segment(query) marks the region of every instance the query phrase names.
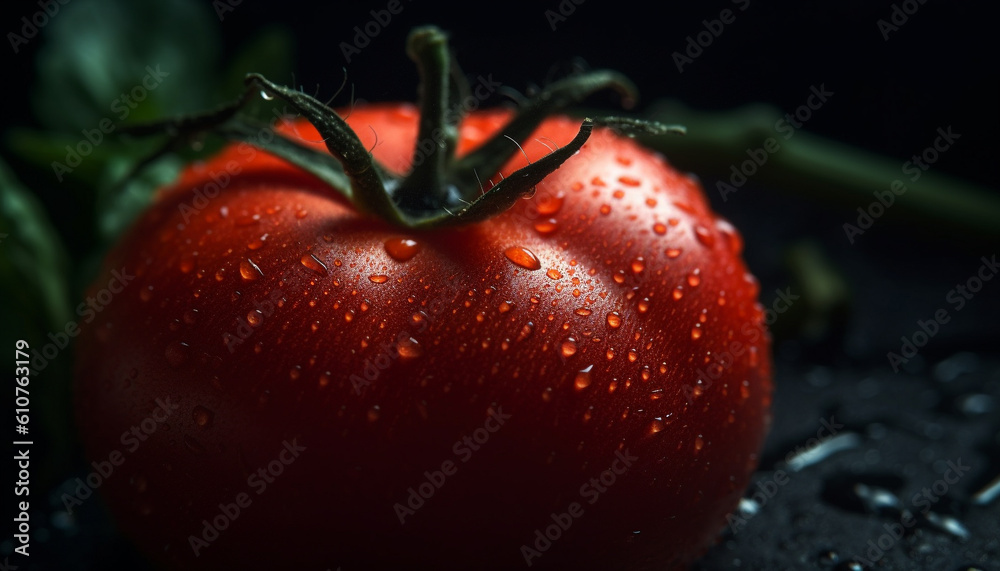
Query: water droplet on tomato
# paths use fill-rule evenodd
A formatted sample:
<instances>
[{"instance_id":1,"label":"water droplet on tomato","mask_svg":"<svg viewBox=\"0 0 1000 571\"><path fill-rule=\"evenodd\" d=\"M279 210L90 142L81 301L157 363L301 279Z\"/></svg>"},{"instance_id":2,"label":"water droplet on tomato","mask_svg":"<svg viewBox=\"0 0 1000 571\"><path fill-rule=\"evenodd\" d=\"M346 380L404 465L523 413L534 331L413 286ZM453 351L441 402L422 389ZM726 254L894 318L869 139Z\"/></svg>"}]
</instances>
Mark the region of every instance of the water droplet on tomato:
<instances>
[{"instance_id":1,"label":"water droplet on tomato","mask_svg":"<svg viewBox=\"0 0 1000 571\"><path fill-rule=\"evenodd\" d=\"M684 292L683 291L683 286L678 285L672 292L672 296L674 300L680 300L683 296Z\"/></svg>"},{"instance_id":2,"label":"water droplet on tomato","mask_svg":"<svg viewBox=\"0 0 1000 571\"><path fill-rule=\"evenodd\" d=\"M519 342L524 340L532 334L534 326L533 322L527 322L522 328L516 340Z\"/></svg>"},{"instance_id":3,"label":"water droplet on tomato","mask_svg":"<svg viewBox=\"0 0 1000 571\"><path fill-rule=\"evenodd\" d=\"M637 352L635 349L631 349L628 353L628 359L630 362L634 362L637 360L638 356Z\"/></svg>"},{"instance_id":4,"label":"water droplet on tomato","mask_svg":"<svg viewBox=\"0 0 1000 571\"><path fill-rule=\"evenodd\" d=\"M634 187L640 186L641 182L640 180L633 177L625 176L621 176L617 178L619 182L624 185Z\"/></svg>"},{"instance_id":5,"label":"water droplet on tomato","mask_svg":"<svg viewBox=\"0 0 1000 571\"><path fill-rule=\"evenodd\" d=\"M558 228L558 221L554 218L549 218L535 222L534 228L539 234L547 236L555 232Z\"/></svg>"},{"instance_id":6,"label":"water droplet on tomato","mask_svg":"<svg viewBox=\"0 0 1000 571\"><path fill-rule=\"evenodd\" d=\"M616 312L609 312L606 317L608 326L612 328L616 329L621 326L622 322L620 315Z\"/></svg>"},{"instance_id":7,"label":"water droplet on tomato","mask_svg":"<svg viewBox=\"0 0 1000 571\"><path fill-rule=\"evenodd\" d=\"M585 308L579 308L575 310L574 311L575 314L581 316L588 316L592 314L592 310Z\"/></svg>"},{"instance_id":8,"label":"water droplet on tomato","mask_svg":"<svg viewBox=\"0 0 1000 571\"><path fill-rule=\"evenodd\" d=\"M189 354L189 348L188 344L181 342L173 342L166 347L165 352L165 357L168 363L171 367L178 368L182 366L187 362Z\"/></svg>"},{"instance_id":9,"label":"water droplet on tomato","mask_svg":"<svg viewBox=\"0 0 1000 571\"><path fill-rule=\"evenodd\" d=\"M308 216L308 211L304 209L300 209L296 211L295 216L298 219L303 219Z\"/></svg>"},{"instance_id":10,"label":"water droplet on tomato","mask_svg":"<svg viewBox=\"0 0 1000 571\"><path fill-rule=\"evenodd\" d=\"M501 313L505 313L511 310L513 306L513 301L502 301L497 310Z\"/></svg>"},{"instance_id":11,"label":"water droplet on tomato","mask_svg":"<svg viewBox=\"0 0 1000 571\"><path fill-rule=\"evenodd\" d=\"M300 263L305 267L315 273L324 276L328 274L328 267L313 254L304 254L300 260Z\"/></svg>"},{"instance_id":12,"label":"water droplet on tomato","mask_svg":"<svg viewBox=\"0 0 1000 571\"><path fill-rule=\"evenodd\" d=\"M696 324L691 331L691 336L692 340L698 340L702 335L702 330L700 324Z\"/></svg>"},{"instance_id":13,"label":"water droplet on tomato","mask_svg":"<svg viewBox=\"0 0 1000 571\"><path fill-rule=\"evenodd\" d=\"M602 204L599 209L599 211L602 215L606 215L610 214L612 210L610 205L608 204Z\"/></svg>"},{"instance_id":14,"label":"water droplet on tomato","mask_svg":"<svg viewBox=\"0 0 1000 571\"><path fill-rule=\"evenodd\" d=\"M194 263L192 259L183 259L179 264L179 268L182 273L188 273L192 271L194 267Z\"/></svg>"},{"instance_id":15,"label":"water droplet on tomato","mask_svg":"<svg viewBox=\"0 0 1000 571\"><path fill-rule=\"evenodd\" d=\"M674 259L680 256L682 251L678 248L669 248L665 250L666 256L670 259Z\"/></svg>"},{"instance_id":16,"label":"water droplet on tomato","mask_svg":"<svg viewBox=\"0 0 1000 571\"><path fill-rule=\"evenodd\" d=\"M409 337L409 338L402 340L397 343L397 350L401 358L408 359L417 358L423 354L423 348L416 339Z\"/></svg>"},{"instance_id":17,"label":"water droplet on tomato","mask_svg":"<svg viewBox=\"0 0 1000 571\"><path fill-rule=\"evenodd\" d=\"M711 230L697 223L694 228L696 239L703 245L709 248L713 247L715 242L715 237Z\"/></svg>"},{"instance_id":18,"label":"water droplet on tomato","mask_svg":"<svg viewBox=\"0 0 1000 571\"><path fill-rule=\"evenodd\" d=\"M514 246L505 250L504 254L511 262L519 266L533 271L541 268L541 264L536 255L525 247Z\"/></svg>"},{"instance_id":19,"label":"water droplet on tomato","mask_svg":"<svg viewBox=\"0 0 1000 571\"><path fill-rule=\"evenodd\" d=\"M409 260L419 252L420 248L420 244L414 240L407 238L398 237L387 239L384 243L384 247L389 256L396 260L401 262Z\"/></svg>"},{"instance_id":20,"label":"water droplet on tomato","mask_svg":"<svg viewBox=\"0 0 1000 571\"><path fill-rule=\"evenodd\" d=\"M550 402L552 397L553 390L551 387L544 389L542 393L542 398L543 402Z\"/></svg>"},{"instance_id":21,"label":"water droplet on tomato","mask_svg":"<svg viewBox=\"0 0 1000 571\"><path fill-rule=\"evenodd\" d=\"M196 425L203 428L207 428L210 427L214 419L214 412L200 405L199 406L195 406L192 412L192 417Z\"/></svg>"},{"instance_id":22,"label":"water droplet on tomato","mask_svg":"<svg viewBox=\"0 0 1000 571\"><path fill-rule=\"evenodd\" d=\"M547 271L546 274L550 279L556 280L562 278L562 274L557 270L553 268Z\"/></svg>"},{"instance_id":23,"label":"water droplet on tomato","mask_svg":"<svg viewBox=\"0 0 1000 571\"><path fill-rule=\"evenodd\" d=\"M666 233L667 229L666 225L665 225L661 223L656 223L653 227L653 231L658 235L663 235Z\"/></svg>"},{"instance_id":24,"label":"water droplet on tomato","mask_svg":"<svg viewBox=\"0 0 1000 571\"><path fill-rule=\"evenodd\" d=\"M649 310L651 303L649 298L644 298L638 302L637 308L640 313L645 313Z\"/></svg>"},{"instance_id":25,"label":"water droplet on tomato","mask_svg":"<svg viewBox=\"0 0 1000 571\"><path fill-rule=\"evenodd\" d=\"M244 215L237 218L234 222L235 226L244 227L251 226L259 223L260 219L260 214L255 214L253 215Z\"/></svg>"},{"instance_id":26,"label":"water droplet on tomato","mask_svg":"<svg viewBox=\"0 0 1000 571\"><path fill-rule=\"evenodd\" d=\"M637 274L642 272L645 268L645 261L643 257L638 257L633 259L631 263L631 268L632 272Z\"/></svg>"},{"instance_id":27,"label":"water droplet on tomato","mask_svg":"<svg viewBox=\"0 0 1000 571\"><path fill-rule=\"evenodd\" d=\"M581 390L587 388L591 383L591 371L594 365L590 365L577 373L574 381L574 385L577 390Z\"/></svg>"},{"instance_id":28,"label":"water droplet on tomato","mask_svg":"<svg viewBox=\"0 0 1000 571\"><path fill-rule=\"evenodd\" d=\"M215 273L215 280L220 282L224 280L225 274L225 270L221 268Z\"/></svg>"},{"instance_id":29,"label":"water droplet on tomato","mask_svg":"<svg viewBox=\"0 0 1000 571\"><path fill-rule=\"evenodd\" d=\"M385 275L379 274L377 275L370 275L369 278L370 281L377 284L381 284L387 282L389 278Z\"/></svg>"},{"instance_id":30,"label":"water droplet on tomato","mask_svg":"<svg viewBox=\"0 0 1000 571\"><path fill-rule=\"evenodd\" d=\"M700 269L696 269L688 275L687 280L688 286L695 287L699 285L701 281L700 274Z\"/></svg>"},{"instance_id":31,"label":"water droplet on tomato","mask_svg":"<svg viewBox=\"0 0 1000 571\"><path fill-rule=\"evenodd\" d=\"M256 327L262 324L264 320L264 314L259 310L255 310L250 311L247 315L246 320L251 326Z\"/></svg>"},{"instance_id":32,"label":"water droplet on tomato","mask_svg":"<svg viewBox=\"0 0 1000 571\"><path fill-rule=\"evenodd\" d=\"M537 202L537 209L539 213L544 216L550 216L558 212L564 204L564 196L561 192L557 194L548 194L541 196Z\"/></svg>"},{"instance_id":33,"label":"water droplet on tomato","mask_svg":"<svg viewBox=\"0 0 1000 571\"><path fill-rule=\"evenodd\" d=\"M244 280L254 280L264 275L260 268L251 260L248 258L240 262L240 273Z\"/></svg>"},{"instance_id":34,"label":"water droplet on tomato","mask_svg":"<svg viewBox=\"0 0 1000 571\"><path fill-rule=\"evenodd\" d=\"M694 448L695 452L696 452L700 451L703 447L704 443L702 436L698 435L695 439L694 444Z\"/></svg>"},{"instance_id":35,"label":"water droplet on tomato","mask_svg":"<svg viewBox=\"0 0 1000 571\"><path fill-rule=\"evenodd\" d=\"M660 432L664 429L664 425L661 418L657 417L652 421L649 426L648 431L650 435Z\"/></svg>"},{"instance_id":36,"label":"water droplet on tomato","mask_svg":"<svg viewBox=\"0 0 1000 571\"><path fill-rule=\"evenodd\" d=\"M367 418L369 422L374 422L378 420L380 416L380 408L377 404L368 410L367 414Z\"/></svg>"},{"instance_id":37,"label":"water droplet on tomato","mask_svg":"<svg viewBox=\"0 0 1000 571\"><path fill-rule=\"evenodd\" d=\"M577 345L575 340L571 337L565 340L561 343L560 350L562 356L566 358L570 357L577 352Z\"/></svg>"}]
</instances>

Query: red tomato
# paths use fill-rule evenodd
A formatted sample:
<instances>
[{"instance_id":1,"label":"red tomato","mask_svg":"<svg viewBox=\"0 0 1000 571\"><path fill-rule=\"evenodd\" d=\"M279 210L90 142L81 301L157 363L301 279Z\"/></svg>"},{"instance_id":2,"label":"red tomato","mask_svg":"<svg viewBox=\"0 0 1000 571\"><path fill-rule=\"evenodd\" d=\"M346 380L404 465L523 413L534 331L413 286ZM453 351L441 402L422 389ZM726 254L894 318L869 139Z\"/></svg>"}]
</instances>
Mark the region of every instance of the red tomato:
<instances>
[{"instance_id":1,"label":"red tomato","mask_svg":"<svg viewBox=\"0 0 1000 571\"><path fill-rule=\"evenodd\" d=\"M88 458L100 462L116 451L123 459L99 487L122 527L147 554L173 568L432 569L666 569L689 563L711 544L748 483L767 427L771 389L769 341L757 302L758 285L741 260L742 239L733 227L712 213L697 182L633 141L598 128L580 151L537 185L535 196L482 223L431 231L405 230L364 215L312 175L246 145L233 145L205 164L195 165L163 193L108 257L105 268L136 276L79 336L78 417ZM411 105L377 105L353 110L347 121L379 162L401 172L408 169L417 136L417 110ZM545 121L501 171L506 175L573 139L581 122L558 116ZM507 111L475 112L460 124L459 155L477 146L509 120ZM316 130L302 123L283 130L323 148Z\"/></svg>"}]
</instances>

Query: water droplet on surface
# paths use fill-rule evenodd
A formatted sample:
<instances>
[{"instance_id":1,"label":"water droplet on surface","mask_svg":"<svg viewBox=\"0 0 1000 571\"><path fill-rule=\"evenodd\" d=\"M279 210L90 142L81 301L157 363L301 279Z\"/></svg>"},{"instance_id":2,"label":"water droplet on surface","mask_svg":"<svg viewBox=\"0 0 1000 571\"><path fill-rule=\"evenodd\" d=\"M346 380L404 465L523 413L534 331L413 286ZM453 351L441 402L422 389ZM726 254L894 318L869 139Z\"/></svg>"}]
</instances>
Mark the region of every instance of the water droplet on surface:
<instances>
[{"instance_id":1,"label":"water droplet on surface","mask_svg":"<svg viewBox=\"0 0 1000 571\"><path fill-rule=\"evenodd\" d=\"M666 233L667 229L666 225L665 225L661 223L656 223L653 227L653 231L658 235L663 235Z\"/></svg>"},{"instance_id":2,"label":"water droplet on surface","mask_svg":"<svg viewBox=\"0 0 1000 571\"><path fill-rule=\"evenodd\" d=\"M621 176L617 178L619 182L624 185L634 187L640 186L641 182L640 180L633 177L625 176Z\"/></svg>"},{"instance_id":3,"label":"water droplet on surface","mask_svg":"<svg viewBox=\"0 0 1000 571\"><path fill-rule=\"evenodd\" d=\"M638 356L637 352L635 349L631 349L628 353L628 359L630 362L634 362L637 360Z\"/></svg>"},{"instance_id":4,"label":"water droplet on surface","mask_svg":"<svg viewBox=\"0 0 1000 571\"><path fill-rule=\"evenodd\" d=\"M700 435L695 438L694 444L694 448L695 452L696 452L700 451L703 447L704 443L703 439Z\"/></svg>"},{"instance_id":5,"label":"water droplet on surface","mask_svg":"<svg viewBox=\"0 0 1000 571\"><path fill-rule=\"evenodd\" d=\"M555 232L558 228L558 221L554 218L549 218L535 222L534 228L539 234L547 236Z\"/></svg>"},{"instance_id":6,"label":"water droplet on surface","mask_svg":"<svg viewBox=\"0 0 1000 571\"><path fill-rule=\"evenodd\" d=\"M240 262L240 273L244 280L254 280L264 275L260 268L251 260L248 258Z\"/></svg>"},{"instance_id":7,"label":"water droplet on surface","mask_svg":"<svg viewBox=\"0 0 1000 571\"><path fill-rule=\"evenodd\" d=\"M522 328L516 340L518 342L522 341L531 335L533 331L534 326L532 322L527 322Z\"/></svg>"},{"instance_id":8,"label":"water droplet on surface","mask_svg":"<svg viewBox=\"0 0 1000 571\"><path fill-rule=\"evenodd\" d=\"M290 380L294 381L299 379L301 375L301 366L297 365L289 370L289 376Z\"/></svg>"},{"instance_id":9,"label":"water droplet on surface","mask_svg":"<svg viewBox=\"0 0 1000 571\"><path fill-rule=\"evenodd\" d=\"M602 204L599 209L599 211L602 215L606 215L610 214L612 210L610 205L606 204Z\"/></svg>"},{"instance_id":10,"label":"water droplet on surface","mask_svg":"<svg viewBox=\"0 0 1000 571\"><path fill-rule=\"evenodd\" d=\"M701 282L700 269L695 269L692 273L688 275L687 280L688 285L692 287L698 286Z\"/></svg>"},{"instance_id":11,"label":"water droplet on surface","mask_svg":"<svg viewBox=\"0 0 1000 571\"><path fill-rule=\"evenodd\" d=\"M665 250L665 255L670 259L674 259L680 256L682 250L678 248L669 248Z\"/></svg>"},{"instance_id":12,"label":"water droplet on surface","mask_svg":"<svg viewBox=\"0 0 1000 571\"><path fill-rule=\"evenodd\" d=\"M645 261L643 257L638 257L633 259L630 266L633 273L637 274L642 272L645 268Z\"/></svg>"},{"instance_id":13,"label":"water droplet on surface","mask_svg":"<svg viewBox=\"0 0 1000 571\"><path fill-rule=\"evenodd\" d=\"M525 247L514 246L505 250L504 255L514 264L532 271L537 270L541 268L541 264L536 255Z\"/></svg>"},{"instance_id":14,"label":"water droplet on surface","mask_svg":"<svg viewBox=\"0 0 1000 571\"><path fill-rule=\"evenodd\" d=\"M650 435L658 433L664 429L664 425L661 418L657 417L652 421L649 426L648 431Z\"/></svg>"},{"instance_id":15,"label":"water droplet on surface","mask_svg":"<svg viewBox=\"0 0 1000 571\"><path fill-rule=\"evenodd\" d=\"M423 348L416 339L410 337L400 341L397 345L397 350L401 358L410 359L417 358L423 354Z\"/></svg>"},{"instance_id":16,"label":"water droplet on surface","mask_svg":"<svg viewBox=\"0 0 1000 571\"><path fill-rule=\"evenodd\" d=\"M187 362L189 354L189 348L188 344L180 342L173 342L166 347L165 352L165 358L170 366L176 368L183 366Z\"/></svg>"},{"instance_id":17,"label":"water droplet on surface","mask_svg":"<svg viewBox=\"0 0 1000 571\"><path fill-rule=\"evenodd\" d=\"M179 268L182 273L188 273L192 271L194 266L193 260L189 259L184 259L179 264Z\"/></svg>"},{"instance_id":18,"label":"water droplet on surface","mask_svg":"<svg viewBox=\"0 0 1000 571\"><path fill-rule=\"evenodd\" d=\"M246 320L251 326L256 327L262 324L264 320L264 314L259 310L255 310L250 311L247 315Z\"/></svg>"},{"instance_id":19,"label":"water droplet on surface","mask_svg":"<svg viewBox=\"0 0 1000 571\"><path fill-rule=\"evenodd\" d=\"M375 275L370 275L368 279L372 282L377 284L381 284L387 282L389 278L385 275L381 274Z\"/></svg>"},{"instance_id":20,"label":"water droplet on surface","mask_svg":"<svg viewBox=\"0 0 1000 571\"><path fill-rule=\"evenodd\" d=\"M537 209L539 213L544 216L550 216L558 212L564 204L564 196L561 192L557 194L548 194L541 196L537 202Z\"/></svg>"},{"instance_id":21,"label":"water droplet on surface","mask_svg":"<svg viewBox=\"0 0 1000 571\"><path fill-rule=\"evenodd\" d=\"M299 219L303 219L308 216L308 211L304 209L298 209L295 214L295 218Z\"/></svg>"},{"instance_id":22,"label":"water droplet on surface","mask_svg":"<svg viewBox=\"0 0 1000 571\"><path fill-rule=\"evenodd\" d=\"M420 251L420 244L412 239L399 237L387 239L384 243L384 247L389 256L398 261L403 262L408 260L415 256Z\"/></svg>"},{"instance_id":23,"label":"water droplet on surface","mask_svg":"<svg viewBox=\"0 0 1000 571\"><path fill-rule=\"evenodd\" d=\"M567 358L573 356L577 351L577 345L575 340L571 337L563 341L560 347L560 351L562 356Z\"/></svg>"},{"instance_id":24,"label":"water droplet on surface","mask_svg":"<svg viewBox=\"0 0 1000 571\"><path fill-rule=\"evenodd\" d=\"M305 254L300 260L301 264L308 269L320 275L327 275L328 271L327 266L320 261L314 254Z\"/></svg>"},{"instance_id":25,"label":"water droplet on surface","mask_svg":"<svg viewBox=\"0 0 1000 571\"><path fill-rule=\"evenodd\" d=\"M696 239L703 245L709 248L713 247L715 242L715 237L711 230L699 224L694 227Z\"/></svg>"},{"instance_id":26,"label":"water droplet on surface","mask_svg":"<svg viewBox=\"0 0 1000 571\"><path fill-rule=\"evenodd\" d=\"M380 416L380 408L377 404L368 410L367 414L367 418L369 422L374 422L378 420Z\"/></svg>"},{"instance_id":27,"label":"water droplet on surface","mask_svg":"<svg viewBox=\"0 0 1000 571\"><path fill-rule=\"evenodd\" d=\"M214 419L214 412L200 405L199 406L195 406L192 412L192 417L197 426L204 428L210 427Z\"/></svg>"},{"instance_id":28,"label":"water droplet on surface","mask_svg":"<svg viewBox=\"0 0 1000 571\"><path fill-rule=\"evenodd\" d=\"M640 313L645 313L649 310L651 302L650 302L649 298L644 298L638 302L637 308Z\"/></svg>"},{"instance_id":29,"label":"water droplet on surface","mask_svg":"<svg viewBox=\"0 0 1000 571\"><path fill-rule=\"evenodd\" d=\"M215 280L220 282L224 280L225 274L225 270L220 268L215 274Z\"/></svg>"},{"instance_id":30,"label":"water droplet on surface","mask_svg":"<svg viewBox=\"0 0 1000 571\"><path fill-rule=\"evenodd\" d=\"M699 339L702 335L702 330L700 324L696 324L691 331L691 339L695 340Z\"/></svg>"},{"instance_id":31,"label":"water droplet on surface","mask_svg":"<svg viewBox=\"0 0 1000 571\"><path fill-rule=\"evenodd\" d=\"M591 371L594 365L590 365L584 369L579 371L576 376L574 381L574 385L578 391L587 388L591 383Z\"/></svg>"},{"instance_id":32,"label":"water droplet on surface","mask_svg":"<svg viewBox=\"0 0 1000 571\"><path fill-rule=\"evenodd\" d=\"M592 310L585 308L579 308L575 310L574 311L575 314L581 316L588 316L592 314Z\"/></svg>"},{"instance_id":33,"label":"water droplet on surface","mask_svg":"<svg viewBox=\"0 0 1000 571\"><path fill-rule=\"evenodd\" d=\"M547 276L551 279L555 280L560 279L562 278L562 274L557 270L553 268L554 269L549 269L546 273Z\"/></svg>"},{"instance_id":34,"label":"water droplet on surface","mask_svg":"<svg viewBox=\"0 0 1000 571\"><path fill-rule=\"evenodd\" d=\"M683 296L683 286L677 286L672 292L672 296L674 300L680 300Z\"/></svg>"},{"instance_id":35,"label":"water droplet on surface","mask_svg":"<svg viewBox=\"0 0 1000 571\"><path fill-rule=\"evenodd\" d=\"M513 306L513 301L504 301L499 305L498 310L501 313L505 313L511 310Z\"/></svg>"}]
</instances>

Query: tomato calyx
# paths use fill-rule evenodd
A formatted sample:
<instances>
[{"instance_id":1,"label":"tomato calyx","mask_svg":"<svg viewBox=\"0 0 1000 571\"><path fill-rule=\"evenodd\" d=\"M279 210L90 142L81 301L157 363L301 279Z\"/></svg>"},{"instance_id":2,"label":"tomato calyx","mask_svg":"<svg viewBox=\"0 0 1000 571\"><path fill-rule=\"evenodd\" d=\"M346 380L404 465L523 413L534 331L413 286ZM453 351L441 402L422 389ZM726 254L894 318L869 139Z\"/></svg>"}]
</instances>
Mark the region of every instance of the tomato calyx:
<instances>
[{"instance_id":1,"label":"tomato calyx","mask_svg":"<svg viewBox=\"0 0 1000 571\"><path fill-rule=\"evenodd\" d=\"M459 159L455 156L462 113L451 110L470 93L467 83L459 71L447 46L447 35L434 26L416 28L408 37L407 53L416 63L421 77L419 130L410 173L400 178L378 163L344 119L324 103L303 92L274 83L256 72L245 76L246 90L236 102L205 114L128 129L131 134L149 134L166 130L169 134L188 137L208 132L253 144L317 176L355 205L357 209L407 229L428 229L469 224L489 219L509 209L518 199L533 196L534 187L580 149L596 127L607 127L623 135L685 133L682 127L623 117L584 118L576 136L566 145L484 188L481 178L493 175L516 153L523 152L518 141L523 141L552 113L571 106L602 89L614 89L622 95L624 106L630 106L637 98L635 86L621 74L607 70L590 71L554 82L532 97L521 102L515 116L487 142ZM266 141L259 135L269 127L237 113L259 95L266 100L280 99L313 124L321 135L329 155L277 134Z\"/></svg>"}]
</instances>

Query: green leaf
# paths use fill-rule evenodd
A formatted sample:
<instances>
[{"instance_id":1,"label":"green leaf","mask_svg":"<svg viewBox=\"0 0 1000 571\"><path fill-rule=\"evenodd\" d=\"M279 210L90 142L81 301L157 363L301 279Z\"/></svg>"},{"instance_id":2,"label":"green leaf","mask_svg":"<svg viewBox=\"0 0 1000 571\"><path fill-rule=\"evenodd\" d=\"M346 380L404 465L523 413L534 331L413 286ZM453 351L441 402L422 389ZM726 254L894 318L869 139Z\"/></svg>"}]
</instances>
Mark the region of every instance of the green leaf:
<instances>
[{"instance_id":1,"label":"green leaf","mask_svg":"<svg viewBox=\"0 0 1000 571\"><path fill-rule=\"evenodd\" d=\"M156 2L129 2L125 0L95 0L68 4L45 30L46 38L37 60L39 79L32 98L35 112L45 127L75 133L98 127L102 119L133 122L200 109L210 103L215 91L215 65L219 51L216 26L211 9L191 0L160 0Z\"/></svg>"},{"instance_id":2,"label":"green leaf","mask_svg":"<svg viewBox=\"0 0 1000 571\"><path fill-rule=\"evenodd\" d=\"M34 195L22 187L4 162L0 159L0 234L4 235L0 243L0 307L4 308L4 327L19 327L22 334L31 333L43 337L45 331L62 329L71 314L69 301L67 273L67 257L59 238L43 207Z\"/></svg>"}]
</instances>

